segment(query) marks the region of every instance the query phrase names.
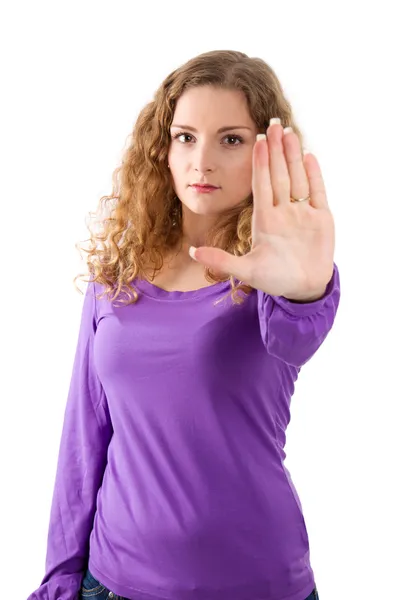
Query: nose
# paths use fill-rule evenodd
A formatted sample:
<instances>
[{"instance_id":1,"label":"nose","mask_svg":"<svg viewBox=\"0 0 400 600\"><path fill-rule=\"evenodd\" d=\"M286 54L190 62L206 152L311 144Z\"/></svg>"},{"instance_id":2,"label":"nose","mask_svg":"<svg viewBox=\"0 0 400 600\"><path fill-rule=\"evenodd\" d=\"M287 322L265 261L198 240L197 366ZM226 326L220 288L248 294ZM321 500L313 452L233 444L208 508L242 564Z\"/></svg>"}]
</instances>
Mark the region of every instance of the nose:
<instances>
[{"instance_id":1,"label":"nose","mask_svg":"<svg viewBox=\"0 0 400 600\"><path fill-rule=\"evenodd\" d=\"M215 162L211 148L205 144L198 144L196 150L193 155L193 166L196 172L200 173L204 173L211 172L215 169Z\"/></svg>"},{"instance_id":2,"label":"nose","mask_svg":"<svg viewBox=\"0 0 400 600\"><path fill-rule=\"evenodd\" d=\"M198 179L201 181L203 177L207 177L215 170L211 167L206 165L210 165L209 161L196 161L195 165L194 166L194 170L197 175Z\"/></svg>"}]
</instances>

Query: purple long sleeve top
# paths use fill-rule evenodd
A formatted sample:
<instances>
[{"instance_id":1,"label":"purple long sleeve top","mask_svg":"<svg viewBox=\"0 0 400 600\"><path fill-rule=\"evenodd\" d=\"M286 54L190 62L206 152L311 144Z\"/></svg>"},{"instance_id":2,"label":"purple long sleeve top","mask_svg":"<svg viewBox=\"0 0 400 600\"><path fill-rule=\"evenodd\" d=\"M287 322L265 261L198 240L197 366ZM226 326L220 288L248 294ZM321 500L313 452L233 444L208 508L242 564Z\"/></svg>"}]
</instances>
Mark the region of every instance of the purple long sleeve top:
<instances>
[{"instance_id":1,"label":"purple long sleeve top","mask_svg":"<svg viewBox=\"0 0 400 600\"><path fill-rule=\"evenodd\" d=\"M77 600L86 567L107 589L133 600L304 600L316 585L311 565L308 535L300 501L285 463L285 433L290 420L290 403L300 369L315 354L333 326L340 299L339 273L335 264L323 298L303 305L253 289L242 305L234 305L229 297L218 305L213 303L231 289L229 280L193 291L166 291L145 280L134 281L141 296L135 305L115 308L108 298L96 299L103 286L90 280L84 298L78 340L65 412L49 524L45 576L28 600Z\"/></svg>"}]
</instances>

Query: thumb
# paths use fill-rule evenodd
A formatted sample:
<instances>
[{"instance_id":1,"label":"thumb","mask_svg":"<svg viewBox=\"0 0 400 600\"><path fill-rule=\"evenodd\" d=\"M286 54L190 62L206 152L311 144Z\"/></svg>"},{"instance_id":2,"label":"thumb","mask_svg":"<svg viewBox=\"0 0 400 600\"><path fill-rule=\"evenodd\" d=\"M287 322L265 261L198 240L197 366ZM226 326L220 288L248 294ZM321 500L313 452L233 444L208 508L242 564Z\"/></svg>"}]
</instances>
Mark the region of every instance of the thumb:
<instances>
[{"instance_id":1,"label":"thumb","mask_svg":"<svg viewBox=\"0 0 400 600\"><path fill-rule=\"evenodd\" d=\"M221 249L209 247L202 247L196 248L192 246L189 249L190 256L197 262L205 266L210 268L219 275L224 276L230 276L232 275L240 280L238 269L240 269L239 257L236 257Z\"/></svg>"}]
</instances>

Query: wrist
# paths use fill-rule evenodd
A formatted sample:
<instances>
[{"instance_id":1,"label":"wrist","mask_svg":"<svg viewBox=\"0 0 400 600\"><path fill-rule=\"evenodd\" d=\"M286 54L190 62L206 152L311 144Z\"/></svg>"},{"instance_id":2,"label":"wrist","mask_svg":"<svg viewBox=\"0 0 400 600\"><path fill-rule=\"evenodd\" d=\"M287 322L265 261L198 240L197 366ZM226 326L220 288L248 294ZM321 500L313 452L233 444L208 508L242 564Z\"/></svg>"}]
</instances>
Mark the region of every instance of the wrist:
<instances>
[{"instance_id":1,"label":"wrist","mask_svg":"<svg viewBox=\"0 0 400 600\"><path fill-rule=\"evenodd\" d=\"M284 296L285 299L291 302L296 303L309 303L314 302L321 299L324 295L326 290L326 286L323 291L320 290L319 292L311 294L306 296L296 297L290 297Z\"/></svg>"}]
</instances>

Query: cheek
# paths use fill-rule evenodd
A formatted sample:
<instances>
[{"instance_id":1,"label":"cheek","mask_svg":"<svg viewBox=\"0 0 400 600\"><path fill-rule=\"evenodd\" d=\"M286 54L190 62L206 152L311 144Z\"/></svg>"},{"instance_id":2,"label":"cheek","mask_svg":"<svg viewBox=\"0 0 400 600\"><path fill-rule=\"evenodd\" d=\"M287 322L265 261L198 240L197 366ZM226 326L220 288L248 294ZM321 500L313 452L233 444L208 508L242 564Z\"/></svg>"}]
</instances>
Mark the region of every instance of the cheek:
<instances>
[{"instance_id":1,"label":"cheek","mask_svg":"<svg viewBox=\"0 0 400 600\"><path fill-rule=\"evenodd\" d=\"M232 181L240 182L245 183L251 182L252 176L252 160L247 160L245 161L241 161L237 164L232 166L231 175L232 173Z\"/></svg>"},{"instance_id":2,"label":"cheek","mask_svg":"<svg viewBox=\"0 0 400 600\"><path fill-rule=\"evenodd\" d=\"M241 174L244 176L248 176L249 172L251 176L252 166L252 152L246 151L248 152L242 152L232 153L236 155L232 157L229 162L231 166L236 172Z\"/></svg>"}]
</instances>

